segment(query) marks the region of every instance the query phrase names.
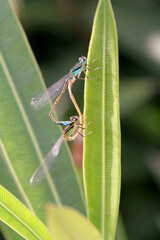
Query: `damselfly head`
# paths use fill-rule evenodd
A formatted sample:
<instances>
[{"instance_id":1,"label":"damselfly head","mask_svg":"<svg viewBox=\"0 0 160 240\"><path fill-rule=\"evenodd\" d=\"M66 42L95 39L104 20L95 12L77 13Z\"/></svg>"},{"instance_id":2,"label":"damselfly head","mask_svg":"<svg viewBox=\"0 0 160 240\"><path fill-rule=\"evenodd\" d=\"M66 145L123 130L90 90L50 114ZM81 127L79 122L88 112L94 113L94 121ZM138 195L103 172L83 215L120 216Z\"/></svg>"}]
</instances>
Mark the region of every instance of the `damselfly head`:
<instances>
[{"instance_id":1,"label":"damselfly head","mask_svg":"<svg viewBox=\"0 0 160 240\"><path fill-rule=\"evenodd\" d=\"M87 62L87 58L83 56L79 58L79 62L83 65L85 65Z\"/></svg>"},{"instance_id":2,"label":"damselfly head","mask_svg":"<svg viewBox=\"0 0 160 240\"><path fill-rule=\"evenodd\" d=\"M75 122L78 121L78 116L71 116L70 119L71 122Z\"/></svg>"}]
</instances>

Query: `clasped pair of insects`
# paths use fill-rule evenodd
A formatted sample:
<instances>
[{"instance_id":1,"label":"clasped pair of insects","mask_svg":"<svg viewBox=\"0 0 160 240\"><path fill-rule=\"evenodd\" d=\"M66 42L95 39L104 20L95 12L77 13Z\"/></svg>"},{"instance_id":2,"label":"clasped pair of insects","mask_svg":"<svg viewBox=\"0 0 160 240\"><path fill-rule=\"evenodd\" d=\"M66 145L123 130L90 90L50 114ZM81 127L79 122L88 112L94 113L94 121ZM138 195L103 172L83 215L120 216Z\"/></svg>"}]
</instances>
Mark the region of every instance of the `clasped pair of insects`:
<instances>
[{"instance_id":1,"label":"clasped pair of insects","mask_svg":"<svg viewBox=\"0 0 160 240\"><path fill-rule=\"evenodd\" d=\"M72 87L76 80L77 79L84 79L80 77L82 72L84 73L87 79L86 70L94 71L100 68L90 69L90 66L95 62L95 58L91 63L92 64L87 64L87 57L79 57L79 61L76 65L71 68L70 72L63 77L43 92L31 100L31 106L36 109L39 109L54 101L53 105L49 114L50 117L55 124L66 126L62 133L61 137L57 141L50 151L46 156L40 165L31 177L30 182L31 186L37 186L45 178L53 163L59 153L60 148L62 144L65 140L71 141L75 140L78 135L84 136L82 134L84 119L79 107L72 92ZM70 117L70 121L56 121L53 115L53 111L55 107L61 98L65 91L68 85L68 89L69 95L77 111L79 116L74 116ZM90 131L87 135L91 133ZM88 126L89 122L86 127Z\"/></svg>"}]
</instances>

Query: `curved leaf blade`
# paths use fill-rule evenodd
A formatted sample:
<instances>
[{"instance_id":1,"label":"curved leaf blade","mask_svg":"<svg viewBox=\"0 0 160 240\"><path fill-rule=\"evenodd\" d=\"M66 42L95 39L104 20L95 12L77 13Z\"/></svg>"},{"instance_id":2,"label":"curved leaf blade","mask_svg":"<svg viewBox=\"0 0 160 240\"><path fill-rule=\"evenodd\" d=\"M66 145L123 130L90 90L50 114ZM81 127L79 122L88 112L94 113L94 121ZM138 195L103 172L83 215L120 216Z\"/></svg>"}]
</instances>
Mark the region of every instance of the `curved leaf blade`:
<instances>
[{"instance_id":1,"label":"curved leaf blade","mask_svg":"<svg viewBox=\"0 0 160 240\"><path fill-rule=\"evenodd\" d=\"M0 183L2 184L16 196L33 212L45 223L46 217L44 207L47 202L54 202L60 205L63 204L74 207L85 214L85 207L84 198L71 158L67 145L63 144L61 151L54 165L53 176L48 178L37 188L30 188L29 180L43 158L49 151L60 135L60 131L51 121L48 116L50 110L49 106L37 112L31 109L30 102L33 97L44 90L44 83L40 72L32 53L24 32L15 14L10 5L10 1L6 0L1 0L0 17L0 80L0 150L1 155L0 157L3 161L1 171Z\"/></svg>"},{"instance_id":2,"label":"curved leaf blade","mask_svg":"<svg viewBox=\"0 0 160 240\"><path fill-rule=\"evenodd\" d=\"M2 221L10 227L19 234L26 239L36 240L37 239L51 240L51 238L50 234L44 224L29 211L24 205L9 192L4 188L0 185L0 220Z\"/></svg>"},{"instance_id":3,"label":"curved leaf blade","mask_svg":"<svg viewBox=\"0 0 160 240\"><path fill-rule=\"evenodd\" d=\"M92 121L86 132L92 130L93 133L84 138L84 182L88 209L88 217L99 230L101 233L103 239L114 239L115 235L117 220L119 206L120 188L120 131L119 108L119 94L118 71L118 55L117 36L114 18L110 1L108 0L100 0L97 9L94 21L89 49L88 60L89 65L96 58L96 62L91 66L102 68L92 72L87 70L87 76L90 78L98 78L85 80L85 104L84 111L88 121Z\"/></svg>"}]
</instances>

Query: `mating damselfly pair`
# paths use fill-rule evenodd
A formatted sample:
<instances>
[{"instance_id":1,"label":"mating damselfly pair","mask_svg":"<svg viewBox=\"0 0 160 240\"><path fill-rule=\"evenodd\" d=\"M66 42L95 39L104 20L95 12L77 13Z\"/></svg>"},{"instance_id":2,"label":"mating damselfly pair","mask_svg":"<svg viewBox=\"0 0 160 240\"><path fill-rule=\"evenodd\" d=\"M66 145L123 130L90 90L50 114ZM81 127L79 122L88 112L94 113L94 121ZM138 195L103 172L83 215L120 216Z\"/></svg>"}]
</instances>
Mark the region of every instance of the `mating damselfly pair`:
<instances>
[{"instance_id":1,"label":"mating damselfly pair","mask_svg":"<svg viewBox=\"0 0 160 240\"><path fill-rule=\"evenodd\" d=\"M85 57L81 57L80 56L79 61L76 65L71 68L70 72L63 77L50 87L40 94L34 98L33 97L30 105L36 109L39 109L47 105L48 103L53 102L53 105L49 114L50 117L55 124L66 126L61 136L50 151L32 176L30 180L30 183L32 186L37 185L45 178L52 165L58 154L62 143L66 140L71 141L75 140L76 138L79 134L83 136L80 132L84 129L83 126L83 116L78 105L72 92L72 87L76 80L77 79L83 79L81 78L80 78L82 71L88 79L85 72L87 68L89 70L91 71L99 69L97 68L93 69L93 70L89 68L95 61L94 59L90 65L87 64L87 58ZM64 93L66 89L68 85L68 89L69 95L78 113L78 116L72 116L69 121L56 121L52 114L55 107Z\"/></svg>"}]
</instances>

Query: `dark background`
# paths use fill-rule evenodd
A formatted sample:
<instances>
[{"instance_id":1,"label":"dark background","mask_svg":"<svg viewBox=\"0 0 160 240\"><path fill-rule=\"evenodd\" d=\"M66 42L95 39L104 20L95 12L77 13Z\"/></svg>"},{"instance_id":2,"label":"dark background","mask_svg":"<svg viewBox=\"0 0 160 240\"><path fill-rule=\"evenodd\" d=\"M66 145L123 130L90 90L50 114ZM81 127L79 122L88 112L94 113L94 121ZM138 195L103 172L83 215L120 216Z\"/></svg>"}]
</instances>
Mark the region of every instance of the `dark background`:
<instances>
[{"instance_id":1,"label":"dark background","mask_svg":"<svg viewBox=\"0 0 160 240\"><path fill-rule=\"evenodd\" d=\"M160 0L133 0L135 1L126 0L112 1L118 30L119 48L120 97L121 123L122 145L122 183L120 207L120 211L128 239L139 240L149 240L160 239L160 152ZM19 0L15 5L17 9L17 13L23 26L29 40L31 47L39 65L45 80L47 87L51 85L68 72L71 67L77 62L79 57L87 55L93 20L97 4L96 0ZM76 113L66 92L56 111L60 120L66 120ZM78 80L73 89L75 96L82 110L83 110L84 82ZM76 163L80 166L82 151L82 144L78 141L72 145Z\"/></svg>"}]
</instances>

